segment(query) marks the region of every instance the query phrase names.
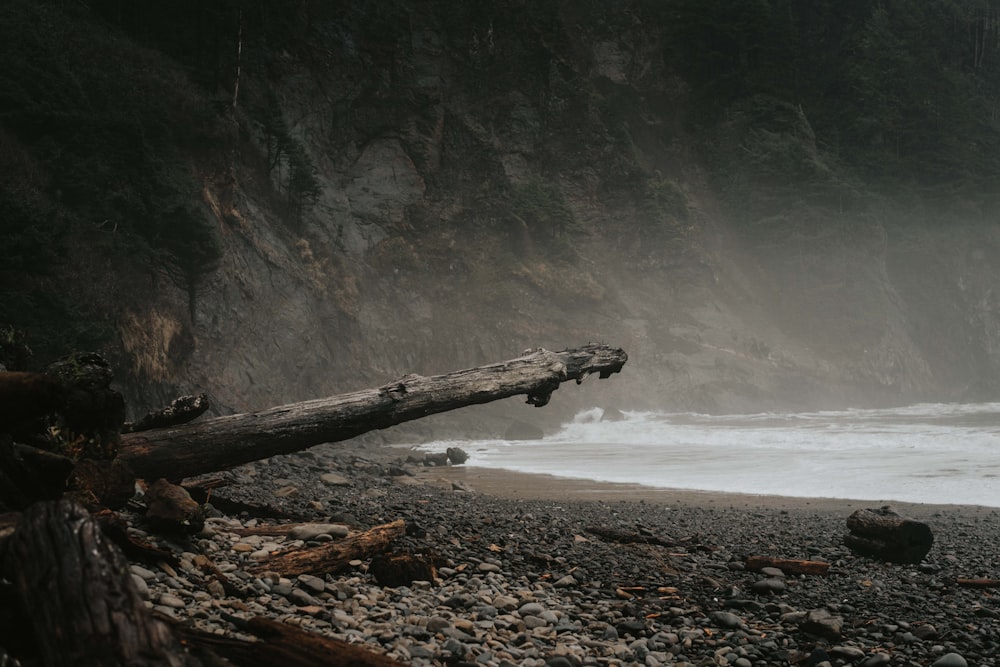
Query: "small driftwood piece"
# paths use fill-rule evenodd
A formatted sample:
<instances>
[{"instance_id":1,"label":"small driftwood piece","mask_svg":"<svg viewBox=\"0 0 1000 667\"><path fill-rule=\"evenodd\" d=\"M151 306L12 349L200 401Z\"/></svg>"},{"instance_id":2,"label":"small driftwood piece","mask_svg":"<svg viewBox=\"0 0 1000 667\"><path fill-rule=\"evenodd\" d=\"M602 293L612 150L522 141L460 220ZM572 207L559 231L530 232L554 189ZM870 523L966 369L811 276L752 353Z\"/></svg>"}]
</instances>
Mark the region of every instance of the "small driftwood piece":
<instances>
[{"instance_id":1,"label":"small driftwood piece","mask_svg":"<svg viewBox=\"0 0 1000 667\"><path fill-rule=\"evenodd\" d=\"M759 571L767 566L779 569L787 574L826 575L831 563L820 561L787 559L759 556L748 556L745 562L745 569L753 571Z\"/></svg>"},{"instance_id":2,"label":"small driftwood piece","mask_svg":"<svg viewBox=\"0 0 1000 667\"><path fill-rule=\"evenodd\" d=\"M123 554L106 539L98 525L81 506L66 500L35 503L24 512L15 533L9 538L1 569L3 576L13 582L14 602L20 609L32 645L38 652L40 665L104 665L110 667L183 666L196 664L176 638L168 625L153 617L137 591Z\"/></svg>"},{"instance_id":3,"label":"small driftwood piece","mask_svg":"<svg viewBox=\"0 0 1000 667\"><path fill-rule=\"evenodd\" d=\"M164 478L176 480L222 470L264 458L299 451L319 444L342 441L367 432L442 412L524 394L529 404L543 407L560 384L574 379L578 384L593 373L605 378L620 371L628 357L623 350L603 345L589 345L581 348L554 352L542 349L527 352L512 360L431 377L410 375L378 388L271 408L260 412L225 416L170 428L123 435L119 454L142 479Z\"/></svg>"},{"instance_id":4,"label":"small driftwood piece","mask_svg":"<svg viewBox=\"0 0 1000 667\"><path fill-rule=\"evenodd\" d=\"M241 667L398 667L404 664L386 656L357 645L306 631L301 628L263 617L254 617L247 620L229 618L241 631L256 636L257 640L246 640L234 637L224 637L186 626L178 626L177 631L188 645L224 658Z\"/></svg>"},{"instance_id":5,"label":"small driftwood piece","mask_svg":"<svg viewBox=\"0 0 1000 667\"><path fill-rule=\"evenodd\" d=\"M393 541L405 535L405 522L400 519L390 523L384 524L346 538L312 547L298 548L276 553L263 560L250 571L254 573L275 572L283 576L295 576L303 574L323 575L329 573L335 573L349 566L350 561L368 558L385 552Z\"/></svg>"},{"instance_id":6,"label":"small driftwood piece","mask_svg":"<svg viewBox=\"0 0 1000 667\"><path fill-rule=\"evenodd\" d=\"M844 542L854 553L885 561L899 563L918 563L927 555L933 544L933 534L928 524L901 516L886 505L878 509L858 509L847 518L847 526L851 533L844 536Z\"/></svg>"}]
</instances>

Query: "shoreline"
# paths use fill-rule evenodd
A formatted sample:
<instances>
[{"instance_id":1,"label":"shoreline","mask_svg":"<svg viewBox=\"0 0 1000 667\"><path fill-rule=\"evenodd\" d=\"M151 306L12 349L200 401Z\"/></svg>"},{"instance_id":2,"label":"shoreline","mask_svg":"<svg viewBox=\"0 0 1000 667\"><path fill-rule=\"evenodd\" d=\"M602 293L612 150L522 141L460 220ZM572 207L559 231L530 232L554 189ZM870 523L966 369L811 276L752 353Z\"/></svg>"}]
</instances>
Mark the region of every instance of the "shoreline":
<instances>
[{"instance_id":1,"label":"shoreline","mask_svg":"<svg viewBox=\"0 0 1000 667\"><path fill-rule=\"evenodd\" d=\"M915 503L887 499L875 500L822 497L800 497L653 487L637 484L598 481L586 479L463 465L417 468L415 480L439 488L450 488L454 482L467 485L473 492L511 500L539 500L577 502L642 502L681 507L709 507L766 511L811 511L849 514L860 508L871 508L889 505L902 514L916 518L941 513L960 513L974 516L1000 513L1000 507L980 505Z\"/></svg>"}]
</instances>

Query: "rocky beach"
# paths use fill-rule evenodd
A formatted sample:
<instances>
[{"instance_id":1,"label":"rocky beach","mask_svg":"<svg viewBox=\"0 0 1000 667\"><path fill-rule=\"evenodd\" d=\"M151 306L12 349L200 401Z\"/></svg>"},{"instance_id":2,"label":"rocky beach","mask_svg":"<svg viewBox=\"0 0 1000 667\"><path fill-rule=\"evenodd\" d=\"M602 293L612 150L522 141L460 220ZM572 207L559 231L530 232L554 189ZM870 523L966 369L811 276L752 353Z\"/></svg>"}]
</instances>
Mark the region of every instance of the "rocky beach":
<instances>
[{"instance_id":1,"label":"rocky beach","mask_svg":"<svg viewBox=\"0 0 1000 667\"><path fill-rule=\"evenodd\" d=\"M133 534L177 555L177 565L132 564L133 578L148 605L163 614L211 633L243 636L239 619L262 616L367 647L409 665L553 666L604 665L679 665L753 667L768 665L902 665L946 667L1000 664L1000 607L996 588L962 586L960 580L1000 580L1000 508L894 504L894 510L932 526L935 542L928 556L918 565L889 564L857 555L843 545L846 518L857 508L878 506L870 501L780 498L663 490L519 474L454 465L427 466L419 452L356 441L265 460L225 472L215 497L286 512L284 519L211 508L203 531L191 537L165 537L147 527L138 511L128 518ZM265 569L268 556L293 546L325 543L399 518L405 521L407 534L392 545L393 552L426 556L436 565L433 577L394 587L378 584L368 559L356 559L345 572L284 577ZM827 562L827 575L790 574L776 568L749 569L746 560L754 556ZM225 587L198 565L207 559L226 577ZM295 531L265 528L295 520Z\"/></svg>"}]
</instances>

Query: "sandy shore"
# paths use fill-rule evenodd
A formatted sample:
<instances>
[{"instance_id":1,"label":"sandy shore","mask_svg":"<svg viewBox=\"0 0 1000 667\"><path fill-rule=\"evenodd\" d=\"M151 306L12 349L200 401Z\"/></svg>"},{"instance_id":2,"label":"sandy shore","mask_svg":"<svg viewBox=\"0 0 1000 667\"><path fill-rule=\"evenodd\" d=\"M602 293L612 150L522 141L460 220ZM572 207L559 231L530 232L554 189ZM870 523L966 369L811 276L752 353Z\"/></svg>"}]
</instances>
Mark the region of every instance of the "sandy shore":
<instances>
[{"instance_id":1,"label":"sandy shore","mask_svg":"<svg viewBox=\"0 0 1000 667\"><path fill-rule=\"evenodd\" d=\"M973 515L1000 513L1000 508L977 506L919 504L887 500L869 500L826 498L807 498L658 488L634 484L623 484L518 472L461 465L438 468L424 468L417 470L418 481L441 487L449 487L456 481L466 484L476 492L508 499L580 501L637 501L680 507L711 507L779 511L803 510L849 514L859 508L870 508L890 505L899 513L916 518L943 512Z\"/></svg>"}]
</instances>

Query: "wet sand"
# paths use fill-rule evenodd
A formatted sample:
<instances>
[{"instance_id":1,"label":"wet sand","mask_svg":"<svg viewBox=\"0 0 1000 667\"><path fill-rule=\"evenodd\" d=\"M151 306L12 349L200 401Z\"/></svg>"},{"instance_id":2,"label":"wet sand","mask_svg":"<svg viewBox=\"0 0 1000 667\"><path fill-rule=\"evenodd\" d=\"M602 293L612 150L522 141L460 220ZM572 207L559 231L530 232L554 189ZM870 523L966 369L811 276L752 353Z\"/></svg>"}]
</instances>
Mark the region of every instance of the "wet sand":
<instances>
[{"instance_id":1,"label":"wet sand","mask_svg":"<svg viewBox=\"0 0 1000 667\"><path fill-rule=\"evenodd\" d=\"M477 493L509 499L571 501L618 501L643 502L680 507L719 507L751 510L832 512L847 515L859 508L875 508L890 504L898 513L916 518L927 516L942 512L972 515L1000 513L1000 508L975 506L908 503L891 500L870 500L827 498L809 498L658 488L635 484L612 483L460 465L436 468L422 468L417 471L417 481L448 489L454 481L464 483Z\"/></svg>"}]
</instances>

